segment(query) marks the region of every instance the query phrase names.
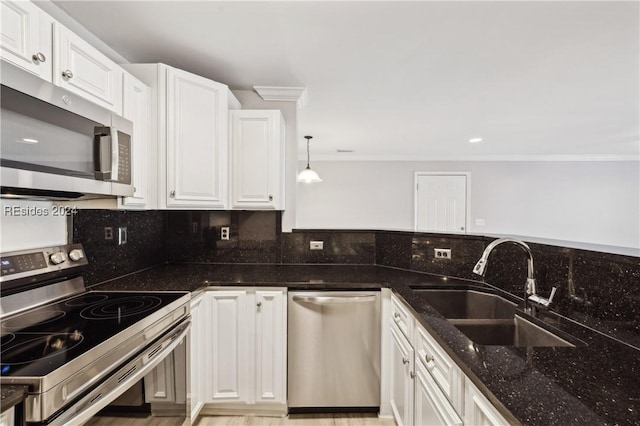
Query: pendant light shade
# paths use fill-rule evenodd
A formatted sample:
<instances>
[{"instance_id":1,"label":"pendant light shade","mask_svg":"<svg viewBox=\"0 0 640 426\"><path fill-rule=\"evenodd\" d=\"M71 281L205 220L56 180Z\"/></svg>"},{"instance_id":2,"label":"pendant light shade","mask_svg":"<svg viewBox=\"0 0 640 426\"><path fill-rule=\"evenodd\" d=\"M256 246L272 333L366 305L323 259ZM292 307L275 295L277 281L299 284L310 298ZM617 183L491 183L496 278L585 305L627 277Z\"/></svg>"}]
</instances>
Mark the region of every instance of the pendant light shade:
<instances>
[{"instance_id":1,"label":"pendant light shade","mask_svg":"<svg viewBox=\"0 0 640 426\"><path fill-rule=\"evenodd\" d=\"M298 182L311 183L320 182L323 180L319 177L318 173L311 169L309 163L310 158L309 147L309 143L313 136L303 136L307 141L307 164L305 169L301 171L298 175Z\"/></svg>"}]
</instances>

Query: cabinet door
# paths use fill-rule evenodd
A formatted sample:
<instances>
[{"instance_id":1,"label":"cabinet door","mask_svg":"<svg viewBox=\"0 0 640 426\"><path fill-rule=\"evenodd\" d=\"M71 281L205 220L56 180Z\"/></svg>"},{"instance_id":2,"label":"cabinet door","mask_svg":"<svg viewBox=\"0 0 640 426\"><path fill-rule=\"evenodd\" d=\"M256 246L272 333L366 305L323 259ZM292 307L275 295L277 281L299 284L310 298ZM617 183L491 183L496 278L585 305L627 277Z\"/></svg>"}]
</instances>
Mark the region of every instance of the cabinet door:
<instances>
[{"instance_id":1,"label":"cabinet door","mask_svg":"<svg viewBox=\"0 0 640 426\"><path fill-rule=\"evenodd\" d=\"M249 380L251 380L248 359L248 347L247 292L243 291L216 291L207 293L207 310L210 316L207 321L208 333L206 356L210 371L206 378L209 386L207 401L216 403L247 402L249 398Z\"/></svg>"},{"instance_id":2,"label":"cabinet door","mask_svg":"<svg viewBox=\"0 0 640 426\"><path fill-rule=\"evenodd\" d=\"M200 413L204 402L205 375L207 371L206 362L206 349L205 344L206 340L205 331L205 320L204 315L205 311L202 304L203 296L191 301L191 308L192 325L190 333L190 396L191 420L193 424Z\"/></svg>"},{"instance_id":3,"label":"cabinet door","mask_svg":"<svg viewBox=\"0 0 640 426\"><path fill-rule=\"evenodd\" d=\"M122 116L122 86L123 72L119 66L78 36L66 28L56 23L54 34L54 84L58 85Z\"/></svg>"},{"instance_id":4,"label":"cabinet door","mask_svg":"<svg viewBox=\"0 0 640 426\"><path fill-rule=\"evenodd\" d=\"M391 405L396 423L400 426L413 424L414 398L414 381L412 377L414 370L414 352L409 342L394 324L390 324L393 344L391 355L391 375L390 379L391 395Z\"/></svg>"},{"instance_id":5,"label":"cabinet door","mask_svg":"<svg viewBox=\"0 0 640 426\"><path fill-rule=\"evenodd\" d=\"M415 394L415 416L414 423L417 425L430 425L435 426L440 425L445 426L449 425L454 426L462 426L462 421L448 400L429 373L423 363L416 361Z\"/></svg>"},{"instance_id":6,"label":"cabinet door","mask_svg":"<svg viewBox=\"0 0 640 426\"><path fill-rule=\"evenodd\" d=\"M255 377L256 382L254 400L258 403L277 403L282 404L286 402L286 368L287 364L286 357L286 299L285 292L281 290L256 290L255 297L256 304L255 309L255 364L256 368Z\"/></svg>"},{"instance_id":7,"label":"cabinet door","mask_svg":"<svg viewBox=\"0 0 640 426\"><path fill-rule=\"evenodd\" d=\"M52 81L52 19L31 2L23 1L3 0L0 4L0 13L1 21L0 32L1 36L0 49L0 56L5 60L17 66L50 82Z\"/></svg>"},{"instance_id":8,"label":"cabinet door","mask_svg":"<svg viewBox=\"0 0 640 426\"><path fill-rule=\"evenodd\" d=\"M416 358L416 363L424 363L431 376L451 403L459 412L463 412L464 386L464 374L451 358L447 354L431 335L420 325L416 325L415 330L414 342Z\"/></svg>"},{"instance_id":9,"label":"cabinet door","mask_svg":"<svg viewBox=\"0 0 640 426\"><path fill-rule=\"evenodd\" d=\"M145 401L149 403L154 402L175 402L176 400L175 388L174 359L174 354L172 353L161 362L149 373L144 377L145 393Z\"/></svg>"},{"instance_id":10,"label":"cabinet door","mask_svg":"<svg viewBox=\"0 0 640 426\"><path fill-rule=\"evenodd\" d=\"M239 110L230 112L231 129L232 173L231 185L232 201L231 208L244 209L284 209L284 192L282 188L284 180L284 122L280 110Z\"/></svg>"},{"instance_id":11,"label":"cabinet door","mask_svg":"<svg viewBox=\"0 0 640 426\"><path fill-rule=\"evenodd\" d=\"M464 409L465 424L474 425L493 426L508 425L509 423L477 388L468 378L465 382L465 411Z\"/></svg>"},{"instance_id":12,"label":"cabinet door","mask_svg":"<svg viewBox=\"0 0 640 426\"><path fill-rule=\"evenodd\" d=\"M128 73L124 73L123 84L123 116L133 122L133 133L132 137L133 151L133 173L134 195L131 197L125 197L120 200L120 207L127 208L153 208L154 206L148 204L148 160L150 156L148 155L149 145L149 121L150 107L149 88L144 84Z\"/></svg>"},{"instance_id":13,"label":"cabinet door","mask_svg":"<svg viewBox=\"0 0 640 426\"><path fill-rule=\"evenodd\" d=\"M227 205L228 119L227 114L227 86L181 70L167 68L167 144L166 149L167 171L167 207L182 208L186 207L199 208L215 208L224 209Z\"/></svg>"}]
</instances>

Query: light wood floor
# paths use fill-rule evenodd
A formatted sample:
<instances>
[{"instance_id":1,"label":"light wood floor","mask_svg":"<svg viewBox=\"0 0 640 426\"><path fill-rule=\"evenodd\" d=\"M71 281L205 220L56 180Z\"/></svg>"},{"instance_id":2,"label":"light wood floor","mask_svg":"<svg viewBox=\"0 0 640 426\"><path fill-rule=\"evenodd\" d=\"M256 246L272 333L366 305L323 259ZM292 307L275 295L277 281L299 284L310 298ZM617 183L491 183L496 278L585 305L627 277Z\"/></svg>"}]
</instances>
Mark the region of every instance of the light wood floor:
<instances>
[{"instance_id":1,"label":"light wood floor","mask_svg":"<svg viewBox=\"0 0 640 426\"><path fill-rule=\"evenodd\" d=\"M282 425L291 426L395 426L395 422L391 420L379 420L375 414L314 414L312 415L291 415L285 418L271 417L231 416L200 416L194 426L278 426ZM149 417L131 418L104 416L99 416L90 420L85 426L174 426L182 424L176 418L166 417Z\"/></svg>"}]
</instances>

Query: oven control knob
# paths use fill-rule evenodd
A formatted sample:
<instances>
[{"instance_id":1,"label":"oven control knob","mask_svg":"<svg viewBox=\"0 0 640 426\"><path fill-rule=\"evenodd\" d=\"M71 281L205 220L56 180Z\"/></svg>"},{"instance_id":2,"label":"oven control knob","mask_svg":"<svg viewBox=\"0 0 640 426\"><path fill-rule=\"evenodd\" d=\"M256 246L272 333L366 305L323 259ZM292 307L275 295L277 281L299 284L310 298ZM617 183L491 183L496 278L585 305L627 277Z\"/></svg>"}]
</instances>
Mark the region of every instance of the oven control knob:
<instances>
[{"instance_id":1,"label":"oven control knob","mask_svg":"<svg viewBox=\"0 0 640 426\"><path fill-rule=\"evenodd\" d=\"M63 251L59 251L50 255L50 260L52 264L57 265L62 263L66 261L66 256L64 252Z\"/></svg>"},{"instance_id":2,"label":"oven control knob","mask_svg":"<svg viewBox=\"0 0 640 426\"><path fill-rule=\"evenodd\" d=\"M80 249L74 249L69 252L69 258L73 261L78 261L84 258L84 254L82 250Z\"/></svg>"}]
</instances>

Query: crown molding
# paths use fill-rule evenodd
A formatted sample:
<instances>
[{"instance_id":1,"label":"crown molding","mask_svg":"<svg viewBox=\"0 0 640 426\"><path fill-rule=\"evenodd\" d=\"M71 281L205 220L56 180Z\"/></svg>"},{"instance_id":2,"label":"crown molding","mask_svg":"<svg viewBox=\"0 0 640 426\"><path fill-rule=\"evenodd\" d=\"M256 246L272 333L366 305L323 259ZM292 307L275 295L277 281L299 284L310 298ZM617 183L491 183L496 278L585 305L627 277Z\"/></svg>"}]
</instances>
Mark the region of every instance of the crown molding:
<instances>
[{"instance_id":1,"label":"crown molding","mask_svg":"<svg viewBox=\"0 0 640 426\"><path fill-rule=\"evenodd\" d=\"M597 162L640 161L640 155L627 154L625 155L609 155L605 154L601 155L485 155L481 156L459 155L436 155L432 156L426 155L358 155L357 153L327 154L316 154L313 155L313 162L324 161L379 161L420 162L449 161L468 162L509 161L520 162L529 161L552 162ZM300 162L304 159L300 157Z\"/></svg>"},{"instance_id":2,"label":"crown molding","mask_svg":"<svg viewBox=\"0 0 640 426\"><path fill-rule=\"evenodd\" d=\"M304 107L308 102L308 97L306 87L289 87L267 86L253 86L254 91L265 101L297 102L297 106L300 108Z\"/></svg>"}]
</instances>

